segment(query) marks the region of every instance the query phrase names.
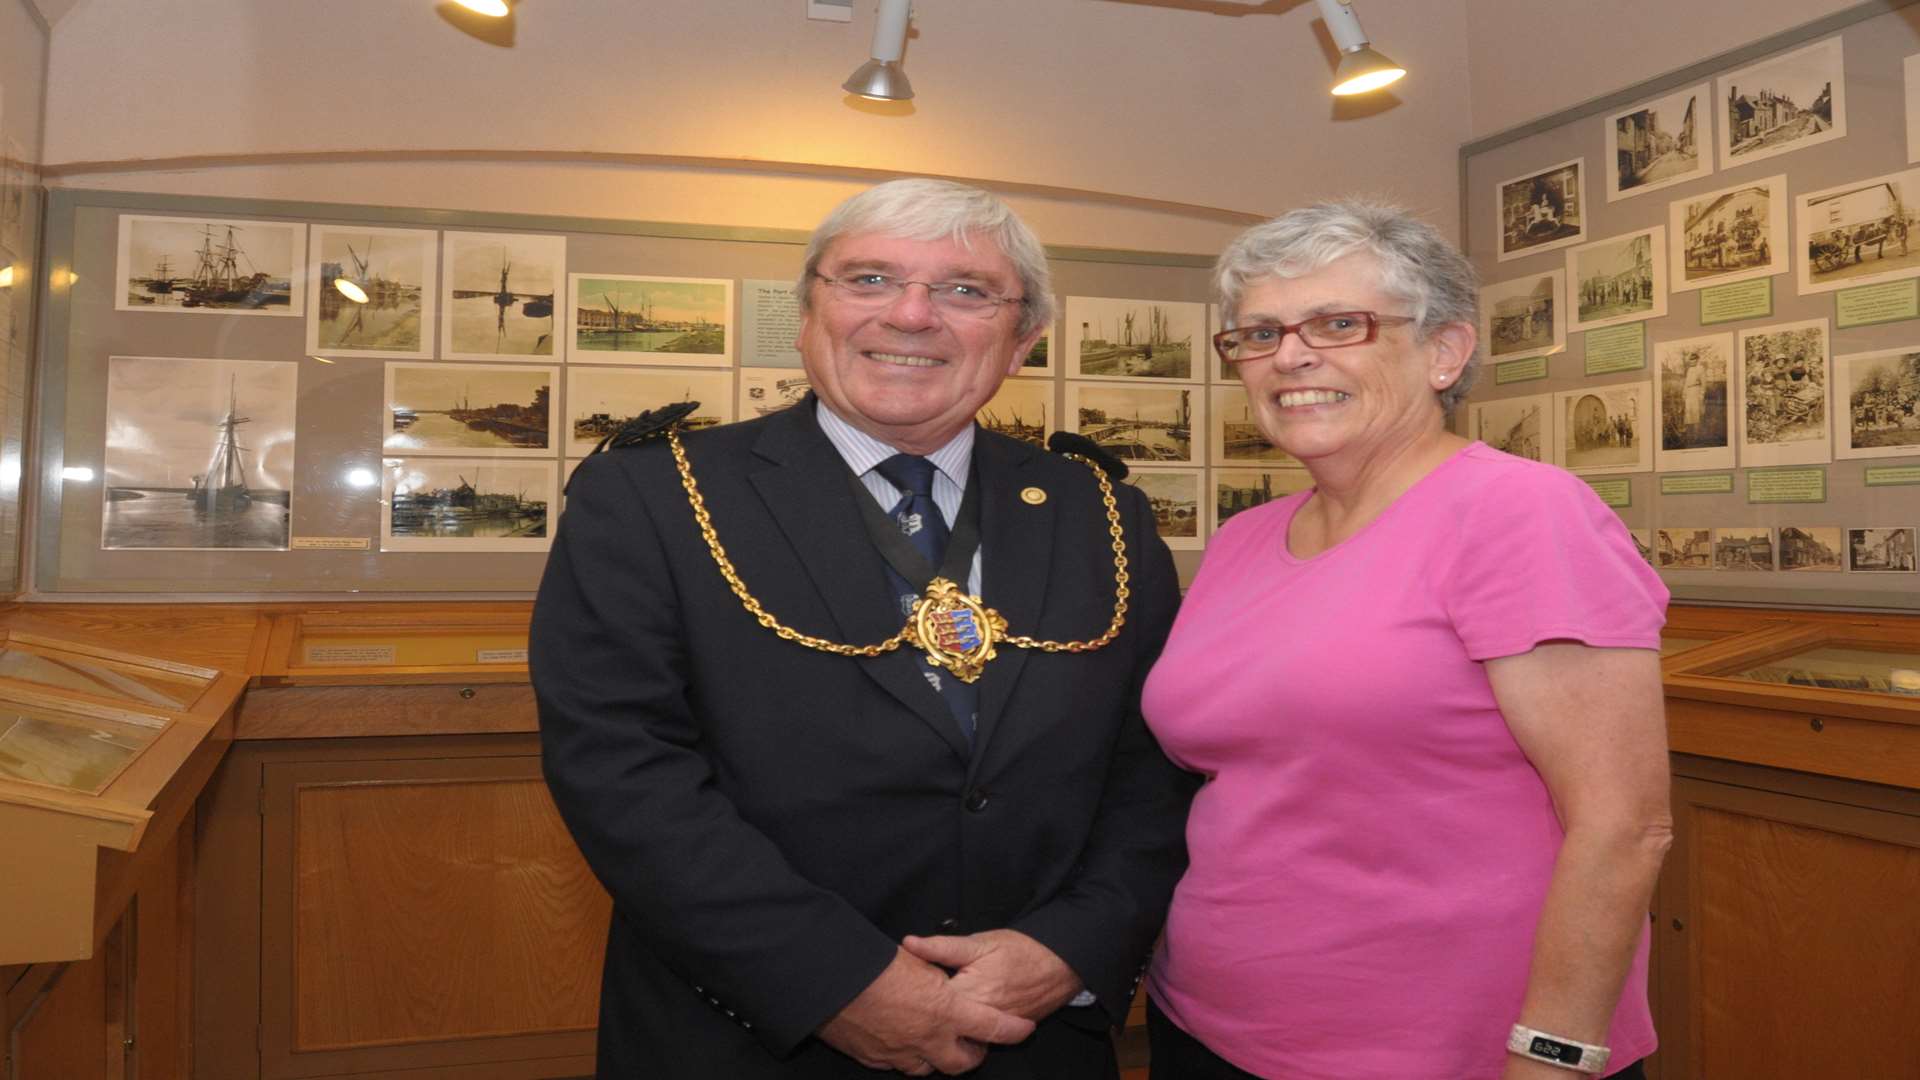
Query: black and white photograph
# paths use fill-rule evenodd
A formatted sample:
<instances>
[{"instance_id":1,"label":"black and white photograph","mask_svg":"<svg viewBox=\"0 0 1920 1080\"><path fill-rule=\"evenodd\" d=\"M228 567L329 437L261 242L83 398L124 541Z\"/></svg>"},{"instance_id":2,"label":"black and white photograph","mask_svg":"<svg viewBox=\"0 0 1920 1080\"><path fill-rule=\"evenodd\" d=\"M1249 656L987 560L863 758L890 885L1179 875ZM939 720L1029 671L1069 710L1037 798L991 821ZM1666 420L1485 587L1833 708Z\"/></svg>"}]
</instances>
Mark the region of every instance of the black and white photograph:
<instances>
[{"instance_id":1,"label":"black and white photograph","mask_svg":"<svg viewBox=\"0 0 1920 1080\"><path fill-rule=\"evenodd\" d=\"M1053 408L1054 388L1052 382L1009 379L1003 382L997 392L978 412L976 419L986 429L1042 447L1046 446L1046 439L1056 428L1057 417Z\"/></svg>"},{"instance_id":2,"label":"black and white photograph","mask_svg":"<svg viewBox=\"0 0 1920 1080\"><path fill-rule=\"evenodd\" d=\"M1820 572L1839 572L1845 570L1845 548L1841 528L1832 526L1799 526L1783 525L1778 530L1778 566L1781 571Z\"/></svg>"},{"instance_id":3,"label":"black and white photograph","mask_svg":"<svg viewBox=\"0 0 1920 1080\"><path fill-rule=\"evenodd\" d=\"M1158 535L1172 550L1199 550L1203 548L1201 501L1204 475L1202 470L1156 470L1132 469L1124 481L1140 489L1147 497L1155 517Z\"/></svg>"},{"instance_id":4,"label":"black and white photograph","mask_svg":"<svg viewBox=\"0 0 1920 1080\"><path fill-rule=\"evenodd\" d=\"M1248 393L1241 385L1229 385L1210 388L1209 418L1210 422L1210 459L1214 464L1249 465L1256 463L1297 464L1295 459L1270 443L1260 431L1254 419Z\"/></svg>"},{"instance_id":5,"label":"black and white photograph","mask_svg":"<svg viewBox=\"0 0 1920 1080\"><path fill-rule=\"evenodd\" d=\"M1554 463L1582 476L1651 471L1652 467L1651 408L1652 382L1637 382L1555 393L1556 438Z\"/></svg>"},{"instance_id":6,"label":"black and white photograph","mask_svg":"<svg viewBox=\"0 0 1920 1080\"><path fill-rule=\"evenodd\" d=\"M1669 527L1656 529L1653 534L1654 564L1658 569L1711 569L1713 564L1713 547L1710 529L1694 527Z\"/></svg>"},{"instance_id":7,"label":"black and white photograph","mask_svg":"<svg viewBox=\"0 0 1920 1080\"><path fill-rule=\"evenodd\" d=\"M313 225L309 284L314 300L307 322L306 350L309 355L354 356L405 359L432 359L435 341L433 302L437 295L436 233L432 231Z\"/></svg>"},{"instance_id":8,"label":"black and white photograph","mask_svg":"<svg viewBox=\"0 0 1920 1080\"><path fill-rule=\"evenodd\" d=\"M565 456L585 457L598 443L644 412L688 401L699 402L699 407L680 422L683 430L697 430L733 420L733 373L726 371L654 370L624 368L569 366L567 373Z\"/></svg>"},{"instance_id":9,"label":"black and white photograph","mask_svg":"<svg viewBox=\"0 0 1920 1080\"><path fill-rule=\"evenodd\" d=\"M1718 527L1713 530L1713 569L1717 571L1760 571L1771 572L1775 570L1774 546L1771 528L1762 527Z\"/></svg>"},{"instance_id":10,"label":"black and white photograph","mask_svg":"<svg viewBox=\"0 0 1920 1080\"><path fill-rule=\"evenodd\" d=\"M1064 304L1065 346L1068 362L1067 374L1073 377L1141 381L1198 381L1204 369L1195 365L1207 348L1204 304L1198 303L1068 296Z\"/></svg>"},{"instance_id":11,"label":"black and white photograph","mask_svg":"<svg viewBox=\"0 0 1920 1080\"><path fill-rule=\"evenodd\" d=\"M1489 362L1497 362L1559 353L1566 348L1565 273L1561 268L1525 277L1491 284L1481 289L1481 336Z\"/></svg>"},{"instance_id":12,"label":"black and white photograph","mask_svg":"<svg viewBox=\"0 0 1920 1080\"><path fill-rule=\"evenodd\" d=\"M164 217L124 214L119 218L116 270L116 310L296 317L304 316L307 228L304 224L259 220Z\"/></svg>"},{"instance_id":13,"label":"black and white photograph","mask_svg":"<svg viewBox=\"0 0 1920 1080\"><path fill-rule=\"evenodd\" d=\"M1791 244L1788 228L1788 189L1785 174L1754 180L1738 186L1674 200L1670 204L1671 250L1670 289L1679 292L1783 273L1789 269Z\"/></svg>"},{"instance_id":14,"label":"black and white photograph","mask_svg":"<svg viewBox=\"0 0 1920 1080\"><path fill-rule=\"evenodd\" d=\"M1915 200L1920 197L1920 170L1910 170L1850 183L1800 196L1797 200L1798 291L1803 294L1827 292L1842 288L1920 276L1920 243L1909 242L1920 216Z\"/></svg>"},{"instance_id":15,"label":"black and white photograph","mask_svg":"<svg viewBox=\"0 0 1920 1080\"><path fill-rule=\"evenodd\" d=\"M1816 319L1740 331L1733 383L1738 457L1744 467L1823 464L1832 460L1830 433L1828 320Z\"/></svg>"},{"instance_id":16,"label":"black and white photograph","mask_svg":"<svg viewBox=\"0 0 1920 1080\"><path fill-rule=\"evenodd\" d=\"M738 417L744 420L774 413L803 401L810 390L810 381L802 369L745 367L739 370Z\"/></svg>"},{"instance_id":17,"label":"black and white photograph","mask_svg":"<svg viewBox=\"0 0 1920 1080\"><path fill-rule=\"evenodd\" d=\"M443 359L485 360L563 356L565 347L556 340L564 330L559 315L560 291L565 282L566 237L534 234L445 232L443 236L442 332L441 355Z\"/></svg>"},{"instance_id":18,"label":"black and white photograph","mask_svg":"<svg viewBox=\"0 0 1920 1080\"><path fill-rule=\"evenodd\" d=\"M1055 333L1053 326L1049 325L1029 351L1016 375L1050 377L1056 372L1054 343Z\"/></svg>"},{"instance_id":19,"label":"black and white photograph","mask_svg":"<svg viewBox=\"0 0 1920 1080\"><path fill-rule=\"evenodd\" d=\"M1490 400L1470 404L1466 437L1482 442L1493 449L1528 460L1540 462L1550 461L1552 398L1550 393Z\"/></svg>"},{"instance_id":20,"label":"black and white photograph","mask_svg":"<svg viewBox=\"0 0 1920 1080\"><path fill-rule=\"evenodd\" d=\"M1193 465L1203 464L1195 450L1194 427L1203 420L1203 399L1197 387L1116 386L1068 381L1065 385L1064 427L1089 437L1106 452L1129 462L1142 464Z\"/></svg>"},{"instance_id":21,"label":"black and white photograph","mask_svg":"<svg viewBox=\"0 0 1920 1080\"><path fill-rule=\"evenodd\" d=\"M1567 252L1567 281L1571 293L1572 331L1583 331L1635 321L1664 317L1667 313L1667 266L1664 225L1653 227L1575 247Z\"/></svg>"},{"instance_id":22,"label":"black and white photograph","mask_svg":"<svg viewBox=\"0 0 1920 1080\"><path fill-rule=\"evenodd\" d=\"M1920 346L1841 355L1834 357L1836 400L1844 411L1836 422L1834 456L1841 458L1867 458L1920 456L1920 416L1915 413L1920 400Z\"/></svg>"},{"instance_id":23,"label":"black and white photograph","mask_svg":"<svg viewBox=\"0 0 1920 1080\"><path fill-rule=\"evenodd\" d=\"M1848 570L1856 572L1914 572L1916 568L1915 529L1911 527L1887 528L1851 528L1847 530Z\"/></svg>"},{"instance_id":24,"label":"black and white photograph","mask_svg":"<svg viewBox=\"0 0 1920 1080\"><path fill-rule=\"evenodd\" d=\"M733 351L734 282L730 279L683 278L577 273L569 274L570 361L578 363L640 363L678 366L731 367Z\"/></svg>"},{"instance_id":25,"label":"black and white photograph","mask_svg":"<svg viewBox=\"0 0 1920 1080\"><path fill-rule=\"evenodd\" d=\"M557 461L391 457L384 459L380 547L382 551L546 551L552 542L548 508L555 506Z\"/></svg>"},{"instance_id":26,"label":"black and white photograph","mask_svg":"<svg viewBox=\"0 0 1920 1080\"><path fill-rule=\"evenodd\" d=\"M1712 171L1713 154L1711 88L1707 83L1683 89L1609 116L1605 122L1608 158L1615 166L1608 174L1607 197L1609 202L1632 197L1705 176Z\"/></svg>"},{"instance_id":27,"label":"black and white photograph","mask_svg":"<svg viewBox=\"0 0 1920 1080\"><path fill-rule=\"evenodd\" d=\"M1217 532L1222 525L1236 515L1292 493L1306 490L1312 486L1311 478L1304 468L1254 470L1218 469L1212 470L1213 498L1211 532Z\"/></svg>"},{"instance_id":28,"label":"black and white photograph","mask_svg":"<svg viewBox=\"0 0 1920 1080\"><path fill-rule=\"evenodd\" d=\"M1495 184L1495 219L1500 225L1496 258L1503 261L1581 243L1587 237L1585 221L1584 158L1577 158Z\"/></svg>"},{"instance_id":29,"label":"black and white photograph","mask_svg":"<svg viewBox=\"0 0 1920 1080\"><path fill-rule=\"evenodd\" d=\"M1920 163L1920 53L1903 58L1903 86L1907 160L1909 164Z\"/></svg>"},{"instance_id":30,"label":"black and white photograph","mask_svg":"<svg viewBox=\"0 0 1920 1080\"><path fill-rule=\"evenodd\" d=\"M1655 401L1659 440L1655 447L1655 469L1662 472L1734 468L1736 460L1732 437L1728 372L1733 369L1734 336L1731 332L1657 343L1653 350L1658 392Z\"/></svg>"},{"instance_id":31,"label":"black and white photograph","mask_svg":"<svg viewBox=\"0 0 1920 1080\"><path fill-rule=\"evenodd\" d=\"M1641 558L1651 566L1654 562L1654 553L1652 545L1652 531L1647 529L1631 529L1627 530Z\"/></svg>"},{"instance_id":32,"label":"black and white photograph","mask_svg":"<svg viewBox=\"0 0 1920 1080\"><path fill-rule=\"evenodd\" d=\"M1833 37L1719 76L1717 83L1722 110L1719 125L1720 168L1727 169L1828 142L1846 135L1845 86L1841 38Z\"/></svg>"},{"instance_id":33,"label":"black and white photograph","mask_svg":"<svg viewBox=\"0 0 1920 1080\"><path fill-rule=\"evenodd\" d=\"M553 436L557 368L489 364L393 362L386 365L383 448L389 456L440 455L475 457L553 457L556 445Z\"/></svg>"},{"instance_id":34,"label":"black and white photograph","mask_svg":"<svg viewBox=\"0 0 1920 1080\"><path fill-rule=\"evenodd\" d=\"M293 362L115 356L108 360L102 535L103 549L287 549L290 535L291 487L294 471L297 364Z\"/></svg>"}]
</instances>

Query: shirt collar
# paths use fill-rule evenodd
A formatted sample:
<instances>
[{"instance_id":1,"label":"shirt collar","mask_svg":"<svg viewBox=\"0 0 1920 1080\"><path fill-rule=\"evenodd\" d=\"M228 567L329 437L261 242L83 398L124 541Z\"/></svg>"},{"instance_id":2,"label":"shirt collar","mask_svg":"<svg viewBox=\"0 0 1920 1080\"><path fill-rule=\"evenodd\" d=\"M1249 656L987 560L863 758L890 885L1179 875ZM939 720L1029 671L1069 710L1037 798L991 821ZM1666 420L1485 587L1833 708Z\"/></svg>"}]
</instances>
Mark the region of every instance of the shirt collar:
<instances>
[{"instance_id":1,"label":"shirt collar","mask_svg":"<svg viewBox=\"0 0 1920 1080\"><path fill-rule=\"evenodd\" d=\"M903 451L860 430L839 417L822 399L817 402L817 415L822 431L856 475L865 475L881 462ZM972 450L975 439L975 424L969 423L946 444L925 456L957 487L965 489L969 476Z\"/></svg>"}]
</instances>

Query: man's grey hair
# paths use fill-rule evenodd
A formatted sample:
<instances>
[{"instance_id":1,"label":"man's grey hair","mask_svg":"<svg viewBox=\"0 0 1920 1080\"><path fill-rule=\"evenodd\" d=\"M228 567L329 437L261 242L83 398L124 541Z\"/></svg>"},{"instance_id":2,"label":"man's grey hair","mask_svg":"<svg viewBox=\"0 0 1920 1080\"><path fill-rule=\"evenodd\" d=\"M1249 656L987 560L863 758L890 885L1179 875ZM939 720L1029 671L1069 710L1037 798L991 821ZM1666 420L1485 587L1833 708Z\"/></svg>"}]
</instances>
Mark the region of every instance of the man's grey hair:
<instances>
[{"instance_id":1,"label":"man's grey hair","mask_svg":"<svg viewBox=\"0 0 1920 1080\"><path fill-rule=\"evenodd\" d=\"M971 250L976 235L990 236L1014 265L1025 300L1017 333L1021 337L1040 327L1052 325L1053 311L1052 287L1045 252L1037 237L1002 200L984 190L937 179L913 178L886 182L849 198L833 210L812 235L796 290L802 310L811 310L812 280L826 251L836 239L853 234L872 233L919 241L950 239Z\"/></svg>"},{"instance_id":2,"label":"man's grey hair","mask_svg":"<svg viewBox=\"0 0 1920 1080\"><path fill-rule=\"evenodd\" d=\"M1377 261L1381 290L1409 305L1417 333L1423 338L1451 322L1477 327L1479 275L1465 256L1434 227L1396 206L1360 200L1329 201L1289 212L1245 231L1226 248L1215 264L1214 281L1226 327L1235 327L1239 304L1249 284L1263 278L1291 279L1310 274L1349 254L1363 252ZM1443 411L1450 415L1466 397L1479 372L1481 351L1478 344L1456 381L1436 394Z\"/></svg>"}]
</instances>

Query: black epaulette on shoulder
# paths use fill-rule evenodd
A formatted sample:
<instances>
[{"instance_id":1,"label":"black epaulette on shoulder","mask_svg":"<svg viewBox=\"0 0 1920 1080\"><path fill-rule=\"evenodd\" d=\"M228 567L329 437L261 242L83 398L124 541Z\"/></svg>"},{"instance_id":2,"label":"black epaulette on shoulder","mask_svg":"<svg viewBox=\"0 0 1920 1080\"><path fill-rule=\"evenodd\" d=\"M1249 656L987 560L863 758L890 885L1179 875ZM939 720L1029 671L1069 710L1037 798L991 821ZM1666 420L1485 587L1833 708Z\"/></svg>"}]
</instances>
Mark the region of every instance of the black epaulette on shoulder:
<instances>
[{"instance_id":1,"label":"black epaulette on shoulder","mask_svg":"<svg viewBox=\"0 0 1920 1080\"><path fill-rule=\"evenodd\" d=\"M1048 439L1047 448L1054 453L1079 455L1095 462L1115 481L1124 480L1129 472L1128 466L1121 460L1101 448L1097 443L1083 435L1062 430L1054 432Z\"/></svg>"},{"instance_id":2,"label":"black epaulette on shoulder","mask_svg":"<svg viewBox=\"0 0 1920 1080\"><path fill-rule=\"evenodd\" d=\"M683 401L641 413L601 439L587 456L591 457L601 453L642 444L663 435L696 410L701 403L696 401Z\"/></svg>"}]
</instances>

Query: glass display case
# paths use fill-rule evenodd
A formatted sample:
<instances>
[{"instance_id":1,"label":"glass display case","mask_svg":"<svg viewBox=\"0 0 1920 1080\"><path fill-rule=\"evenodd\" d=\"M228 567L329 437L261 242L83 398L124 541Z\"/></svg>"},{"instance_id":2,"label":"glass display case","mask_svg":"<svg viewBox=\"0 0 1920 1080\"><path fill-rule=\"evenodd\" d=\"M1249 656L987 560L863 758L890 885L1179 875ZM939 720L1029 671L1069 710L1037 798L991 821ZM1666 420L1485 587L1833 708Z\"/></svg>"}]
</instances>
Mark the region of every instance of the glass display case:
<instances>
[{"instance_id":1,"label":"glass display case","mask_svg":"<svg viewBox=\"0 0 1920 1080\"><path fill-rule=\"evenodd\" d=\"M276 681L291 680L309 684L336 681L388 680L397 675L430 677L444 675L466 681L524 681L531 608L525 603L441 605L389 605L362 611L308 611L279 616L275 621L262 673Z\"/></svg>"}]
</instances>

